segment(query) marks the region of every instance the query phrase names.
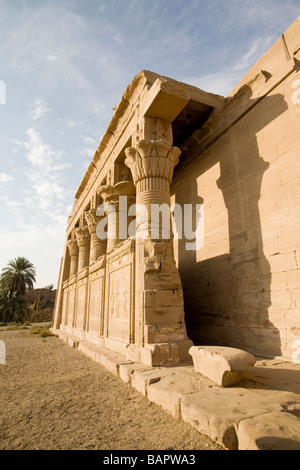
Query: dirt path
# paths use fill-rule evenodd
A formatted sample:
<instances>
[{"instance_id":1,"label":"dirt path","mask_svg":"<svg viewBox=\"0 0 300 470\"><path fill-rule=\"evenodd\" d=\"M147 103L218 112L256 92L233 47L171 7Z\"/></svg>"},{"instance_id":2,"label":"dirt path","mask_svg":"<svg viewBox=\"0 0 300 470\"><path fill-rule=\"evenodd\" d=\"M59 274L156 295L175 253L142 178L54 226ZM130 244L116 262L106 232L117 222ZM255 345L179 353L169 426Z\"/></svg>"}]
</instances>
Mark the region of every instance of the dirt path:
<instances>
[{"instance_id":1,"label":"dirt path","mask_svg":"<svg viewBox=\"0 0 300 470\"><path fill-rule=\"evenodd\" d=\"M184 423L175 420L100 365L95 363L77 350L71 348L55 337L43 339L26 331L2 331L0 333L0 340L5 341L7 350L6 365L0 365L0 449L14 450L19 449L54 449L149 450L216 450L220 448L207 437L201 435Z\"/></svg>"}]
</instances>

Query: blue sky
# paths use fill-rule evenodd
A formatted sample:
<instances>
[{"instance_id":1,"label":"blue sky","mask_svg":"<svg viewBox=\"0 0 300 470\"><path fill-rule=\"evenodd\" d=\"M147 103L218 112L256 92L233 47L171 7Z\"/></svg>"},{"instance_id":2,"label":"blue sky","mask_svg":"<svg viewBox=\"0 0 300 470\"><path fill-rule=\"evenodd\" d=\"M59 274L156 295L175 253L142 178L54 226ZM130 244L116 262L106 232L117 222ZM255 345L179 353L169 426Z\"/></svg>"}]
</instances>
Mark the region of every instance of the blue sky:
<instances>
[{"instance_id":1,"label":"blue sky","mask_svg":"<svg viewBox=\"0 0 300 470\"><path fill-rule=\"evenodd\" d=\"M300 0L175 0L0 0L0 80L6 84L6 104L0 104L0 271L9 260L18 256L27 256L37 267L37 288L52 283L57 284L59 265L63 250L67 218L74 202L74 196L101 138L126 87L140 70L145 69L197 86L209 92L227 95L248 70L300 14Z\"/></svg>"}]
</instances>

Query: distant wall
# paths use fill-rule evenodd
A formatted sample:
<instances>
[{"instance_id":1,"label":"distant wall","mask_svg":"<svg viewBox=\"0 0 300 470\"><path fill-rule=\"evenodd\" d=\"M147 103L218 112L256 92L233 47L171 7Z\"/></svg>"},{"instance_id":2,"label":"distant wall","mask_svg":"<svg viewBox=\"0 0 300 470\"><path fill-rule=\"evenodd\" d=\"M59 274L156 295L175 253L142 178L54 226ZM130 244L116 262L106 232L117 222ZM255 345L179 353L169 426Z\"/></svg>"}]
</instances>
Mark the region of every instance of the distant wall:
<instances>
[{"instance_id":1,"label":"distant wall","mask_svg":"<svg viewBox=\"0 0 300 470\"><path fill-rule=\"evenodd\" d=\"M284 356L290 359L294 351L293 342L300 337L300 105L295 102L296 81L300 81L300 72L294 69L294 57L300 59L300 23L298 19L285 34L253 68L234 90L235 95L228 102L224 109L214 114L204 128L199 130L183 147L181 162L177 168L172 186L172 201L180 204L203 203L205 238L203 247L196 252L185 250L186 239L175 241L175 253L183 285L188 336L196 343L229 345L243 348L256 354L268 357Z\"/></svg>"}]
</instances>

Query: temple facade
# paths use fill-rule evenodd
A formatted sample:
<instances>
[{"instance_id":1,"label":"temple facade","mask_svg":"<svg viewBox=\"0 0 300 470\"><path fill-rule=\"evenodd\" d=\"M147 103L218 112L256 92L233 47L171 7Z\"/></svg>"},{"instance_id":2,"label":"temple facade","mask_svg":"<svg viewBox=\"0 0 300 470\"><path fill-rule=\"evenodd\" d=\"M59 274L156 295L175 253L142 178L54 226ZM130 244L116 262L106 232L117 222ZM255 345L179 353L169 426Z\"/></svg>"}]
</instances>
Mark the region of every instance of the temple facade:
<instances>
[{"instance_id":1,"label":"temple facade","mask_svg":"<svg viewBox=\"0 0 300 470\"><path fill-rule=\"evenodd\" d=\"M186 362L190 360L189 350L194 345L219 345L237 347L259 356L292 358L300 344L300 125L300 22L299 18L251 69L226 98L148 71L141 71L127 87L76 193L74 206L68 221L65 246L60 271L52 329L64 338L72 338L76 343L87 342L123 355L127 360L154 366ZM153 208L158 209L158 217L150 217Z\"/></svg>"}]
</instances>

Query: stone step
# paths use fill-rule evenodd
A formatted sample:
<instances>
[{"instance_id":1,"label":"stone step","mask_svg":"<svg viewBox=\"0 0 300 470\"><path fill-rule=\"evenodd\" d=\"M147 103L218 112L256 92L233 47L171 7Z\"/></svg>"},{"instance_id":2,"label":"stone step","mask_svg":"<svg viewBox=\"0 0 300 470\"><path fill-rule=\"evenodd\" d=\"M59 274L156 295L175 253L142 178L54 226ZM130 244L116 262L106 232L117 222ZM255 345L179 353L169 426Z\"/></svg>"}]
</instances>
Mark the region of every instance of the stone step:
<instances>
[{"instance_id":1,"label":"stone step","mask_svg":"<svg viewBox=\"0 0 300 470\"><path fill-rule=\"evenodd\" d=\"M127 360L125 356L110 350L98 347L94 343L67 336L65 332L60 332L59 336L70 346L77 344L80 351L103 366L116 376L135 389L176 419L180 419L199 431L230 450L252 450L273 449L279 450L300 449L300 394L272 389L261 384L243 379L241 385L230 388L223 388L208 378L196 371L190 363L173 366L151 367L144 364ZM54 329L55 334L59 333Z\"/></svg>"}]
</instances>

